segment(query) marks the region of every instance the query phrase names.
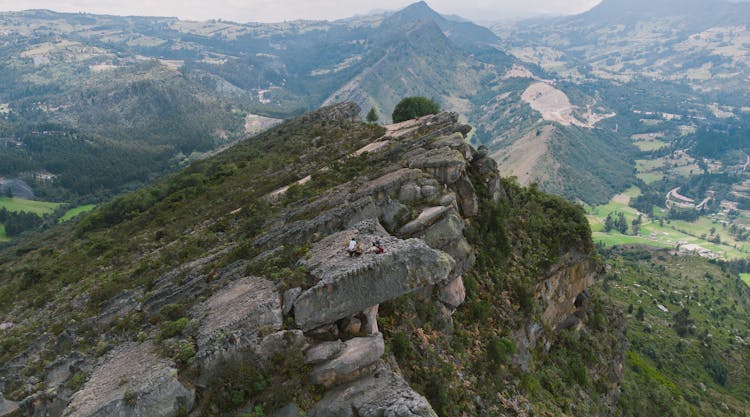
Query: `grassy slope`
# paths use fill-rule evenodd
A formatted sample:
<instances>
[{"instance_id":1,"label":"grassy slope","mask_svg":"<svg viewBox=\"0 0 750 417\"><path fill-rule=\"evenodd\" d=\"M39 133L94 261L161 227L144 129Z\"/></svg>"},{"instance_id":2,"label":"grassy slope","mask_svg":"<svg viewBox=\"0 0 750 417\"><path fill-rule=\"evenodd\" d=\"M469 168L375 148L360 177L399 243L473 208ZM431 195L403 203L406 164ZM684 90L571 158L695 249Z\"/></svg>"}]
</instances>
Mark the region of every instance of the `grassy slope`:
<instances>
[{"instance_id":1,"label":"grassy slope","mask_svg":"<svg viewBox=\"0 0 750 417\"><path fill-rule=\"evenodd\" d=\"M79 215L90 211L94 209L97 205L90 204L88 205L84 205L72 208L65 213L59 220L59 222L66 222Z\"/></svg>"},{"instance_id":2,"label":"grassy slope","mask_svg":"<svg viewBox=\"0 0 750 417\"><path fill-rule=\"evenodd\" d=\"M742 274L740 274L741 279L749 286L750 286L750 274L744 273Z\"/></svg>"},{"instance_id":3,"label":"grassy slope","mask_svg":"<svg viewBox=\"0 0 750 417\"><path fill-rule=\"evenodd\" d=\"M235 261L254 257L253 240L270 226L265 223L280 210L264 204L262 196L311 173L315 176L307 185L286 193L300 199L368 172L365 156L345 164L333 162L384 134L383 127L343 121L334 123L317 117L313 114L293 120L237 145L227 152L195 163L183 171L155 184L102 205L78 220L57 225L40 235L24 239L11 249L0 251L0 321L17 323L0 338L0 364L30 348L40 353L38 359L23 363L26 374L34 374L57 355L47 341L36 339L45 332L57 335L66 328L78 335L71 349L93 355L102 334L111 345L134 339L139 332L158 332L158 326L147 321L148 315L140 313L119 317L114 323L86 325L104 309L112 298L135 288L142 292L141 299L147 301L158 278L165 272L210 254L220 252L206 273L213 276ZM20 399L27 395L22 386L12 381L6 384L6 397ZM80 296L90 300L75 308L70 308L70 300ZM272 264L267 276L281 280L282 274L275 274ZM196 301L190 297L172 302L190 304ZM321 138L316 147L309 142L316 136ZM315 173L324 166L331 167L326 173ZM299 159L303 152L309 159Z\"/></svg>"},{"instance_id":4,"label":"grassy slope","mask_svg":"<svg viewBox=\"0 0 750 417\"><path fill-rule=\"evenodd\" d=\"M719 266L697 257L674 257L662 252L631 250L612 254L607 258L612 269L604 285L615 304L625 312L633 305L632 313L626 313L629 350L627 357L621 404L625 416L720 416L741 415L750 400L750 381L746 378L750 365L750 291L738 278L723 271ZM673 328L673 315L684 307L689 309L695 327L681 339ZM643 321L636 319L639 306L645 312ZM715 376L706 364L713 361ZM726 374L726 382L722 384L721 373ZM664 306L669 312L662 311L658 305ZM705 392L701 387L701 383L707 387Z\"/></svg>"},{"instance_id":5,"label":"grassy slope","mask_svg":"<svg viewBox=\"0 0 750 417\"><path fill-rule=\"evenodd\" d=\"M0 243L10 241L5 232L5 228L4 225L0 224Z\"/></svg>"}]
</instances>

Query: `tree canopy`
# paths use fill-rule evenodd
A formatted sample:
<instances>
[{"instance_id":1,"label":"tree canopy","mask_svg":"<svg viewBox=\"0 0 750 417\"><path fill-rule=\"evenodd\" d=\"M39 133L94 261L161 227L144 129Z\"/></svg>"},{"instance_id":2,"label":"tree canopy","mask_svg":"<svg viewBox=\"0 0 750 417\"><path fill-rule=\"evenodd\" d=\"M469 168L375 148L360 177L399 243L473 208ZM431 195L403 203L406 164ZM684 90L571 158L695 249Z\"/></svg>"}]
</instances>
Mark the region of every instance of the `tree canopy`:
<instances>
[{"instance_id":1,"label":"tree canopy","mask_svg":"<svg viewBox=\"0 0 750 417\"><path fill-rule=\"evenodd\" d=\"M412 119L431 114L437 114L440 110L440 105L432 99L420 96L416 96L412 97L408 97L403 99L396 105L392 114L393 123L397 123Z\"/></svg>"}]
</instances>

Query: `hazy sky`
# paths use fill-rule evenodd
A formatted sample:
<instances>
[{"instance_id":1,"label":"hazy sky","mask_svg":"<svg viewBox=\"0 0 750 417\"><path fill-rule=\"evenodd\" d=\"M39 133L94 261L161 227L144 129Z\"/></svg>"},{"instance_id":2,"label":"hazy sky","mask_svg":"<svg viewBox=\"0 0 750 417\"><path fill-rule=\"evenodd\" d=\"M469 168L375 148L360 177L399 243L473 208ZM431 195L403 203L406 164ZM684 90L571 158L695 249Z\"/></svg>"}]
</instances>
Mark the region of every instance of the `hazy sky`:
<instances>
[{"instance_id":1,"label":"hazy sky","mask_svg":"<svg viewBox=\"0 0 750 417\"><path fill-rule=\"evenodd\" d=\"M240 22L256 21L261 22L274 22L299 19L326 19L331 20L369 12L375 9L399 9L413 2L412 0L250 0L40 0L0 0L0 11L11 11L29 9L49 9L57 11L76 12L80 11L98 14L168 16L176 16L183 19L200 20L219 18ZM437 11L444 14L454 14L480 21L535 14L570 14L586 11L601 0L432 0L427 3Z\"/></svg>"}]
</instances>

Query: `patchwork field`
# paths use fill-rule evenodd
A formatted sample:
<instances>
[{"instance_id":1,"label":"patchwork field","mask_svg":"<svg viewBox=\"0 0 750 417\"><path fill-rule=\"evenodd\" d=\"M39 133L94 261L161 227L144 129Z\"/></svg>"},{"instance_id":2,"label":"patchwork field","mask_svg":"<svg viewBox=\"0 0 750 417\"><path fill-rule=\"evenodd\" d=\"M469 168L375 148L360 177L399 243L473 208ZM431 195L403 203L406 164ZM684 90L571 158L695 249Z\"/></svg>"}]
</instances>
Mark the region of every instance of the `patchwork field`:
<instances>
[{"instance_id":1,"label":"patchwork field","mask_svg":"<svg viewBox=\"0 0 750 417\"><path fill-rule=\"evenodd\" d=\"M630 198L636 197L640 192L637 187L633 187L627 191L614 197L608 204L587 208L587 216L592 232L594 242L608 246L639 244L662 248L682 249L683 251L699 253L707 249L710 253L704 252L704 256L728 259L738 259L750 256L750 242L741 242L734 239L728 232L727 227L722 225L716 218L701 217L696 222L690 222L678 220L656 220L642 214L642 221L638 235L634 235L631 228L625 235L616 231L604 232L604 222L609 213L622 212L630 228L640 213L635 209L629 206ZM654 209L659 214L661 209Z\"/></svg>"}]
</instances>

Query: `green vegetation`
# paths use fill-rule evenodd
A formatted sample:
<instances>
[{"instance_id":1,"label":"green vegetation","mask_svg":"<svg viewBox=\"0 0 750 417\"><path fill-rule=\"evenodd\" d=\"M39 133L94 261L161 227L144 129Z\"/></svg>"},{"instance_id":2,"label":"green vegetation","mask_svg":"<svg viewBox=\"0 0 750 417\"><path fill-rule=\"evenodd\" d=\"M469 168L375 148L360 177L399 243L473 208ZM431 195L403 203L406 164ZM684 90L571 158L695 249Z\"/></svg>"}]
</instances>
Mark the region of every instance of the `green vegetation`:
<instances>
[{"instance_id":1,"label":"green vegetation","mask_svg":"<svg viewBox=\"0 0 750 417\"><path fill-rule=\"evenodd\" d=\"M45 202L43 201L30 200L19 198L14 198L0 197L0 209L4 208L12 212L27 212L42 216L43 215L52 214L62 203Z\"/></svg>"},{"instance_id":2,"label":"green vegetation","mask_svg":"<svg viewBox=\"0 0 750 417\"><path fill-rule=\"evenodd\" d=\"M440 110L440 105L432 99L420 96L413 97L407 97L398 102L393 111L392 116L393 123L397 123L431 114L437 114Z\"/></svg>"},{"instance_id":3,"label":"green vegetation","mask_svg":"<svg viewBox=\"0 0 750 417\"><path fill-rule=\"evenodd\" d=\"M375 107L372 107L369 111L366 116L366 121L369 123L374 123L378 121L379 117Z\"/></svg>"},{"instance_id":4,"label":"green vegetation","mask_svg":"<svg viewBox=\"0 0 750 417\"><path fill-rule=\"evenodd\" d=\"M624 416L726 416L743 415L750 393L750 383L741 371L750 366L750 349L747 341L750 322L750 289L724 266L697 257L673 256L664 251L639 249L615 250L606 252L607 262L613 267L602 285L613 302L626 314L629 351L626 359L622 394L620 404ZM638 319L634 305L643 317Z\"/></svg>"},{"instance_id":5,"label":"green vegetation","mask_svg":"<svg viewBox=\"0 0 750 417\"><path fill-rule=\"evenodd\" d=\"M566 252L593 256L589 230L583 210L558 197L547 195L534 188L522 188L506 179L503 183L509 199L497 204L481 198L479 215L472 223L467 235L477 252L476 267L464 277L467 300L454 314L451 337L437 311L425 313L420 306L426 303L417 296L409 296L381 305L379 323L388 344L409 383L427 397L439 416L487 415L503 415L531 406L538 415L595 415L604 409L597 397L607 391L606 381L612 375L618 343L616 335L609 323L616 320L615 311L610 311L599 293L592 294L591 308L585 313L592 318L586 331L578 332L574 330L544 331L550 343L548 352L542 345L531 348L518 345L517 332L538 321L542 307L534 299L534 289L551 266ZM500 405L497 395L518 399L517 408ZM527 370L520 366L517 354L527 358ZM474 184L480 195L485 192L482 184ZM469 374L473 377L461 379L457 376ZM583 399L580 392L589 393Z\"/></svg>"},{"instance_id":6,"label":"green vegetation","mask_svg":"<svg viewBox=\"0 0 750 417\"><path fill-rule=\"evenodd\" d=\"M107 308L112 298L132 289L143 292L144 301L159 291L159 277L170 270L182 277L179 267L189 261L208 256L211 261L201 268L206 277L216 277L229 265L239 260L249 261L259 254L253 242L271 229L270 222L286 204L314 196L340 184L367 174L374 163L367 154L357 158L347 158L349 154L383 135L384 127L349 121L332 122L323 116L323 111L299 117L237 145L229 151L195 163L183 171L146 188L98 206L80 221L57 224L40 234L22 237L16 246L0 251L0 317L24 317L24 321L4 333L0 345L0 363L4 363L29 347L37 334L46 331L56 335L65 327L78 336L70 348L93 355L102 354L123 340L162 339L164 353L189 370L194 348L189 340L193 326L181 308L139 312L120 317L110 326L91 325L89 319ZM285 273L291 263L281 258L268 273L283 285L286 279L302 286L307 274ZM263 196L308 175L314 176L310 183L290 189L285 198L273 205L266 203ZM8 398L24 398L24 387L11 382L5 387ZM88 301L79 309L73 310L62 307L71 299L79 296ZM187 295L169 301L176 305L194 303L193 297ZM288 249L299 257L305 249L290 245ZM42 343L32 347L53 353ZM109 334L106 343L99 338L102 334ZM44 356L41 361L45 363L55 358Z\"/></svg>"},{"instance_id":7,"label":"green vegetation","mask_svg":"<svg viewBox=\"0 0 750 417\"><path fill-rule=\"evenodd\" d=\"M5 231L5 226L2 224L0 224L0 243L2 243L10 241Z\"/></svg>"},{"instance_id":8,"label":"green vegetation","mask_svg":"<svg viewBox=\"0 0 750 417\"><path fill-rule=\"evenodd\" d=\"M63 215L59 220L59 222L66 222L79 215L91 211L97 206L93 204L87 204L89 205L84 205L72 208L67 211Z\"/></svg>"},{"instance_id":9,"label":"green vegetation","mask_svg":"<svg viewBox=\"0 0 750 417\"><path fill-rule=\"evenodd\" d=\"M746 221L744 216L732 218L723 216L701 214L695 221L669 219L670 213L664 208L654 204L663 205L664 194L652 191L647 194L639 194L634 187L627 192L616 196L607 204L588 208L587 217L592 228L594 241L607 246L631 244L640 244L663 248L694 248L698 251L704 249L711 251L712 255L729 260L746 258L750 252L750 242L741 239L744 235L736 225ZM607 218L610 218L610 226L614 226L612 219L618 219L618 213L622 213L625 221L619 221L619 227L612 227L607 231ZM637 225L637 233L633 230L634 221Z\"/></svg>"},{"instance_id":10,"label":"green vegetation","mask_svg":"<svg viewBox=\"0 0 750 417\"><path fill-rule=\"evenodd\" d=\"M750 274L748 273L741 273L740 276L743 281L749 286L750 286Z\"/></svg>"}]
</instances>

